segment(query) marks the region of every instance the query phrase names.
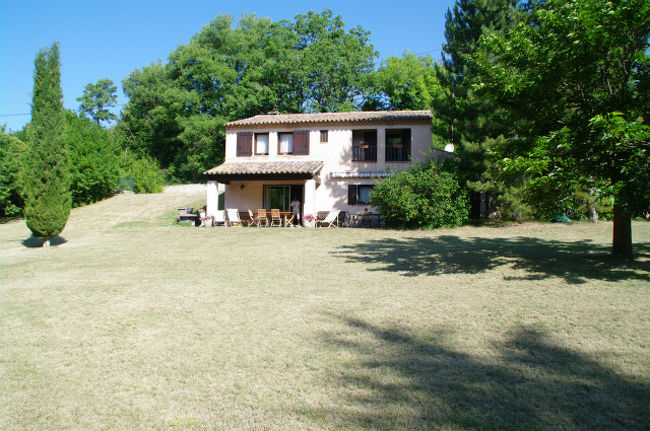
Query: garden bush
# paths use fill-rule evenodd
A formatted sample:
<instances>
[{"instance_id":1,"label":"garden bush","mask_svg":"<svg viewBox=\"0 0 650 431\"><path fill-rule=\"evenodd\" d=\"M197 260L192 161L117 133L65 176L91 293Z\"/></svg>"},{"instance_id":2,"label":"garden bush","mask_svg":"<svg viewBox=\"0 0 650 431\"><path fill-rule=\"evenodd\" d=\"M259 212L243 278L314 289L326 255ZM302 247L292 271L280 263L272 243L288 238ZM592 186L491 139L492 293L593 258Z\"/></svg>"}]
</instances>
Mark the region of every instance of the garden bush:
<instances>
[{"instance_id":1,"label":"garden bush","mask_svg":"<svg viewBox=\"0 0 650 431\"><path fill-rule=\"evenodd\" d=\"M386 220L387 224L391 226L407 228L427 228L448 227L461 225L469 219L469 213L470 205L467 191L459 174L458 162L452 159L447 159L441 162L429 162L415 166L407 170L396 172L390 177L377 184L372 193L371 204L377 207Z\"/></svg>"},{"instance_id":2,"label":"garden bush","mask_svg":"<svg viewBox=\"0 0 650 431\"><path fill-rule=\"evenodd\" d=\"M24 203L23 202L20 177L21 168L27 147L24 142L13 136L0 131L0 217L21 215Z\"/></svg>"},{"instance_id":3,"label":"garden bush","mask_svg":"<svg viewBox=\"0 0 650 431\"><path fill-rule=\"evenodd\" d=\"M70 160L70 172L71 176L70 189L73 200L73 207L93 203L110 196L118 180L119 164L119 149L111 132L102 128L88 119L82 118L71 112L66 112L66 126L64 137Z\"/></svg>"},{"instance_id":4,"label":"garden bush","mask_svg":"<svg viewBox=\"0 0 650 431\"><path fill-rule=\"evenodd\" d=\"M162 192L165 181L162 173L156 160L148 157L135 158L135 156L129 153L124 155L122 159L122 166L118 183L122 189L130 190L136 193L158 193Z\"/></svg>"}]
</instances>

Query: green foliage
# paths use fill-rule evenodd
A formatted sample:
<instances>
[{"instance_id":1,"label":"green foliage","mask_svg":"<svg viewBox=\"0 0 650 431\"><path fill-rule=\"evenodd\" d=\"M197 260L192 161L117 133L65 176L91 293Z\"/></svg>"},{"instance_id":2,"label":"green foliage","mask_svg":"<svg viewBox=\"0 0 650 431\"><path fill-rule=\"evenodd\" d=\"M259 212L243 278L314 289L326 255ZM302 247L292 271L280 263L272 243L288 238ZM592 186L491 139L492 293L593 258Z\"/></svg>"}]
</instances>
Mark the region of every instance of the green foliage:
<instances>
[{"instance_id":1,"label":"green foliage","mask_svg":"<svg viewBox=\"0 0 650 431\"><path fill-rule=\"evenodd\" d=\"M378 208L389 224L400 227L411 228L430 228L458 226L467 221L469 217L469 203L467 192L460 179L459 166L455 160L448 159L439 163L431 162L415 166L407 170L395 172L393 176L378 183L374 188L371 199L371 203Z\"/></svg>"},{"instance_id":2,"label":"green foliage","mask_svg":"<svg viewBox=\"0 0 650 431\"><path fill-rule=\"evenodd\" d=\"M99 126L102 121L107 122L117 120L117 116L109 111L108 108L116 106L117 98L116 92L117 88L111 79L101 79L95 84L87 84L84 90L84 95L76 99L81 102L79 110L82 115L88 115Z\"/></svg>"},{"instance_id":3,"label":"green foliage","mask_svg":"<svg viewBox=\"0 0 650 431\"><path fill-rule=\"evenodd\" d=\"M361 94L361 80L364 75L372 71L374 66L373 60L377 55L369 41L369 32L358 26L352 27L347 33L341 16L334 16L331 10L326 9L320 13L310 11L306 14L298 14L292 29L298 37L297 52L300 89L305 96L302 106L306 106L308 111L317 112L331 112L347 110L356 105L354 98Z\"/></svg>"},{"instance_id":4,"label":"green foliage","mask_svg":"<svg viewBox=\"0 0 650 431\"><path fill-rule=\"evenodd\" d=\"M135 193L159 193L163 191L164 179L158 164L154 159L147 157L136 158L135 156L125 153L121 160L121 167L118 182L119 189L132 191Z\"/></svg>"},{"instance_id":5,"label":"green foliage","mask_svg":"<svg viewBox=\"0 0 650 431\"><path fill-rule=\"evenodd\" d=\"M593 118L590 122L592 133L590 141L592 145L592 153L588 164L598 173L600 177L607 180L602 189L602 194L616 197L616 204L631 216L645 216L650 209L650 128L639 120L633 121L627 121L621 113L613 113L605 116L599 115Z\"/></svg>"},{"instance_id":6,"label":"green foliage","mask_svg":"<svg viewBox=\"0 0 650 431\"><path fill-rule=\"evenodd\" d=\"M72 207L93 203L110 196L118 179L119 159L119 149L116 144L113 133L104 129L89 120L68 112L66 116L65 142L70 156L70 171L71 177L70 188L72 195Z\"/></svg>"},{"instance_id":7,"label":"green foliage","mask_svg":"<svg viewBox=\"0 0 650 431\"><path fill-rule=\"evenodd\" d=\"M225 135L224 124L229 121L272 111L286 112L329 111L358 107L361 90L361 76L373 69L376 54L368 41L368 33L358 26L346 31L342 19L327 9L321 13L310 12L296 17L295 22L277 21L245 14L234 28L231 16L220 16L210 22L185 45L180 46L170 54L167 63L151 65L135 71L123 81L124 92L130 100L123 110L122 120L117 126L119 138L123 148L142 156L153 156L169 173L173 181L202 179L202 171L223 162Z\"/></svg>"},{"instance_id":8,"label":"green foliage","mask_svg":"<svg viewBox=\"0 0 650 431\"><path fill-rule=\"evenodd\" d=\"M370 99L368 107L375 107L388 110L410 110L431 109L432 105L438 94L443 92L435 69L441 66L436 64L431 56L416 56L408 52L401 57L388 57L379 69L367 76L371 89Z\"/></svg>"},{"instance_id":9,"label":"green foliage","mask_svg":"<svg viewBox=\"0 0 650 431\"><path fill-rule=\"evenodd\" d=\"M432 122L435 146L441 148L445 147L446 141L439 136L445 129L445 124L438 114L446 96L438 77L441 66L435 62L431 56L417 56L408 52L401 57L388 57L379 69L362 77L364 82L364 110L413 110L432 109L434 114Z\"/></svg>"},{"instance_id":10,"label":"green foliage","mask_svg":"<svg viewBox=\"0 0 650 431\"><path fill-rule=\"evenodd\" d=\"M21 171L27 149L26 144L14 136L7 134L2 131L0 134L0 217L20 215L23 209L23 204L21 178Z\"/></svg>"},{"instance_id":11,"label":"green foliage","mask_svg":"<svg viewBox=\"0 0 650 431\"><path fill-rule=\"evenodd\" d=\"M69 190L69 164L63 136L65 123L60 82L59 44L55 43L48 49L44 48L40 50L35 60L34 85L32 107L32 115L29 150L26 157L22 180L25 205L24 213L27 225L35 237L48 240L59 234L65 226L71 209L71 196Z\"/></svg>"},{"instance_id":12,"label":"green foliage","mask_svg":"<svg viewBox=\"0 0 650 431\"><path fill-rule=\"evenodd\" d=\"M454 7L447 12L445 23L445 43L443 47L443 68L438 70L438 76L447 94L446 101L438 104L438 114L449 127L440 133L456 145L462 156L467 142L473 145L481 145L484 139L510 133L510 125L503 115L501 107L493 103L489 94L477 94L472 86L477 78L477 72L471 61L471 56L477 52L481 36L485 34L507 35L517 22L525 22L528 16L526 3L513 0L456 0ZM474 180L484 173L480 165L476 165L477 170L472 172Z\"/></svg>"}]
</instances>

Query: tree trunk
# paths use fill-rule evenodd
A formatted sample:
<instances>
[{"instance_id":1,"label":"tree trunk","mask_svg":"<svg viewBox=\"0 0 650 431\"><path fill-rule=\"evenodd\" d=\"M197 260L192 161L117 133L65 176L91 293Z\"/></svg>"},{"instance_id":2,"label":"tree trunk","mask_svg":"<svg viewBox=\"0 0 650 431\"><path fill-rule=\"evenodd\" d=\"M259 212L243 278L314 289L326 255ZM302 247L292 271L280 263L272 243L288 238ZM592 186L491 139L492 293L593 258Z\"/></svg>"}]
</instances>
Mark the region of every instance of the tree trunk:
<instances>
[{"instance_id":1,"label":"tree trunk","mask_svg":"<svg viewBox=\"0 0 650 431\"><path fill-rule=\"evenodd\" d=\"M595 192L593 187L591 187L589 191L589 198L590 200L588 204L588 217L590 222L594 223L598 222L598 214L596 208L596 206L594 200L594 196Z\"/></svg>"},{"instance_id":2,"label":"tree trunk","mask_svg":"<svg viewBox=\"0 0 650 431\"><path fill-rule=\"evenodd\" d=\"M50 246L50 240L48 239L44 240L43 241L42 247L45 248L49 248Z\"/></svg>"},{"instance_id":3,"label":"tree trunk","mask_svg":"<svg viewBox=\"0 0 650 431\"><path fill-rule=\"evenodd\" d=\"M612 254L617 257L621 257L630 259L633 257L632 252L632 242L631 217L625 213L622 207L614 203L613 212L613 235Z\"/></svg>"}]
</instances>

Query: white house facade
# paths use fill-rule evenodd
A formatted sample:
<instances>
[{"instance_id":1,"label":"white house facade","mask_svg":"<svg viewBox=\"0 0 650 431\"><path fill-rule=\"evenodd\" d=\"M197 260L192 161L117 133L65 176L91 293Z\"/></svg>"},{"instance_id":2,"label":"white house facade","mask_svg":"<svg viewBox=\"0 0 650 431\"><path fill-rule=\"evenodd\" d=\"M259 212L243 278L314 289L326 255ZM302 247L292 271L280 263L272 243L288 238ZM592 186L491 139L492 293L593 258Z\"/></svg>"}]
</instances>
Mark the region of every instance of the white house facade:
<instances>
[{"instance_id":1,"label":"white house facade","mask_svg":"<svg viewBox=\"0 0 650 431\"><path fill-rule=\"evenodd\" d=\"M235 208L242 212L259 208L289 210L289 204L296 197L302 204L301 214L315 214L320 211L338 210L356 212L368 207L370 193L376 181L389 175L391 171L400 170L432 158L445 157L444 151L432 149L431 111L387 111L262 115L226 123L225 163L204 172L207 179L207 215L213 215L218 209Z\"/></svg>"}]
</instances>

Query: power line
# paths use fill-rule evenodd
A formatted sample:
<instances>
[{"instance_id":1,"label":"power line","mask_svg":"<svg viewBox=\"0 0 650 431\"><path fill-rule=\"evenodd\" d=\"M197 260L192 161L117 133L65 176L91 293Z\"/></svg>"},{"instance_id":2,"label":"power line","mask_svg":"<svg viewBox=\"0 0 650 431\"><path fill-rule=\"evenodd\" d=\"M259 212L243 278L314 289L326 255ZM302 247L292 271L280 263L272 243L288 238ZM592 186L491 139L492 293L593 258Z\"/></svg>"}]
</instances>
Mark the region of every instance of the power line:
<instances>
[{"instance_id":1,"label":"power line","mask_svg":"<svg viewBox=\"0 0 650 431\"><path fill-rule=\"evenodd\" d=\"M18 113L14 114L0 114L0 117L14 117L31 115L31 113ZM122 103L124 104L119 104L113 105L116 107L120 107L126 105L126 103Z\"/></svg>"},{"instance_id":2,"label":"power line","mask_svg":"<svg viewBox=\"0 0 650 431\"><path fill-rule=\"evenodd\" d=\"M415 55L419 55L430 54L436 52L440 52L443 50L441 49L430 49L432 50L422 51L424 52L412 53Z\"/></svg>"},{"instance_id":3,"label":"power line","mask_svg":"<svg viewBox=\"0 0 650 431\"><path fill-rule=\"evenodd\" d=\"M18 114L0 114L0 117L13 117L22 116L31 115L31 113L20 113Z\"/></svg>"}]
</instances>

